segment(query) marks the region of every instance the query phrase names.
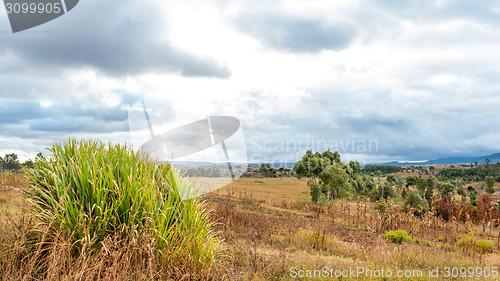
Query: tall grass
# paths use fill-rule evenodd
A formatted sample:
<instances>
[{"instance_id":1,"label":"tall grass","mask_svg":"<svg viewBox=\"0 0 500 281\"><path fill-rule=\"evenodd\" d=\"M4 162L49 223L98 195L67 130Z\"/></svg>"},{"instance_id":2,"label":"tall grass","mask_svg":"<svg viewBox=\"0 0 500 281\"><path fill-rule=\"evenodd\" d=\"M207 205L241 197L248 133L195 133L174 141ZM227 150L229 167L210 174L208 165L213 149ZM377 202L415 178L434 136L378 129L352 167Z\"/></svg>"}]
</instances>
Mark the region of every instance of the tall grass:
<instances>
[{"instance_id":1,"label":"tall grass","mask_svg":"<svg viewBox=\"0 0 500 281\"><path fill-rule=\"evenodd\" d=\"M140 255L153 255L152 261L159 263L160 267L190 274L191 278L196 278L196 274L209 271L218 253L219 241L211 231L213 224L201 200L197 198L184 200L186 194L194 189L188 181L180 178L179 173L166 164L159 164L149 160L146 155L138 155L125 146L109 144L105 145L99 141L70 139L66 143L53 145L49 150L51 156L38 160L35 164L35 169L26 171L30 187L25 194L31 202L30 210L36 220L31 236L37 237L31 245L39 254L39 266L42 271L50 269L44 263L55 245L63 241L68 260L75 259L87 261L101 260L110 249L110 241L119 241L122 247L134 246L153 249ZM122 248L117 250L130 251Z\"/></svg>"},{"instance_id":2,"label":"tall grass","mask_svg":"<svg viewBox=\"0 0 500 281\"><path fill-rule=\"evenodd\" d=\"M25 179L22 173L18 173L10 171L3 171L5 172L0 172L0 190L19 189L25 186Z\"/></svg>"}]
</instances>

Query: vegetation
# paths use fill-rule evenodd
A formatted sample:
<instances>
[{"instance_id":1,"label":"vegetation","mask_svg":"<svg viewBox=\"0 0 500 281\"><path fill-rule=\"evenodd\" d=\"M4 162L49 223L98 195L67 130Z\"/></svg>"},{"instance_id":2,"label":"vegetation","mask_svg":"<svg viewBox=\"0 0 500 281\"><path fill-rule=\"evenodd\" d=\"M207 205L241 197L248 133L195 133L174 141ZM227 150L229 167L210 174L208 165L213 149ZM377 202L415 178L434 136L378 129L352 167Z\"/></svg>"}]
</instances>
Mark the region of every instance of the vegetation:
<instances>
[{"instance_id":1,"label":"vegetation","mask_svg":"<svg viewBox=\"0 0 500 281\"><path fill-rule=\"evenodd\" d=\"M18 159L18 156L14 153L9 153L11 154L6 154L4 158L0 157L0 170L17 170L21 169L21 165Z\"/></svg>"},{"instance_id":2,"label":"vegetation","mask_svg":"<svg viewBox=\"0 0 500 281\"><path fill-rule=\"evenodd\" d=\"M338 199L334 204L320 205L310 204L307 181L293 178L242 178L224 188L209 194L205 198L214 220L218 222L213 229L221 239L223 253L208 275L196 278L187 269L175 276L166 277L164 265L149 257L156 252L145 236L129 243L120 243L120 237L106 239L101 250L95 255L94 262L77 260L63 274L58 263L66 263L67 255L63 251L47 256L54 271L47 280L76 279L112 279L166 280L173 279L252 280L292 280L289 268L294 267L303 270L320 269L325 266L346 269L353 266L360 266L372 269L378 268L428 271L428 267L499 267L500 240L497 228L485 229L469 220L465 223L458 220L445 221L434 214L435 210L432 205L424 216L417 217L413 215L414 211L398 204L393 200L382 200L376 203ZM22 278L17 271L7 271L14 264L19 269L19 259L9 254L16 245L25 245L18 229L22 229L22 214L16 206L28 203L22 197L12 196L14 191L6 191L10 195L0 195L0 279L14 280ZM385 233L392 230L405 230L412 239L414 243L404 243L395 248L392 241L383 238ZM479 251L476 245L469 251L456 244L460 239L470 235L475 241L484 240L491 248L486 245L484 253ZM375 209L377 205L384 206L384 213ZM18 176L16 180L18 188L22 178ZM23 256L32 255L37 251L30 251ZM57 247L68 245L58 242ZM10 206L7 212L2 206ZM28 264L32 260L28 259L23 263ZM23 273L30 272L25 267Z\"/></svg>"},{"instance_id":3,"label":"vegetation","mask_svg":"<svg viewBox=\"0 0 500 281\"><path fill-rule=\"evenodd\" d=\"M293 170L298 178L305 177L309 178L308 184L310 188L312 199L316 204L320 199L321 195L325 196L329 201L338 198L351 197L359 192L365 191L366 184L366 180L363 182L360 176L360 164L356 161L351 161L347 164L343 163L338 152L325 151L321 153L317 152L313 154L309 149L301 160L296 163ZM369 187L373 187L370 183Z\"/></svg>"},{"instance_id":4,"label":"vegetation","mask_svg":"<svg viewBox=\"0 0 500 281\"><path fill-rule=\"evenodd\" d=\"M194 191L189 182L180 178L178 173L168 165L151 162L143 155L138 155L123 146L110 144L106 146L98 141L82 141L71 140L63 144L56 144L49 150L52 156L38 159L33 170L27 170L28 187L24 191L30 203L28 218L34 222L25 225L21 223L19 227L25 229L19 233L22 244L15 242L0 263L2 270L22 272L23 276L31 276L35 279L43 278L56 279L82 274L91 279L105 277L112 279L116 278L100 271L109 266L126 266L132 271L123 271L124 276L134 279L153 278L157 275L167 277L181 276L187 272L193 278L200 278L208 274L218 254L218 241L211 231L213 225L201 201L196 198L190 199ZM128 256L122 261L120 251L134 244L137 249L127 252ZM134 260L139 263L136 268L124 263ZM10 262L10 268L4 263L10 259L17 259ZM62 255L63 261L53 259ZM89 273L85 267L95 268ZM111 253L119 255L117 260Z\"/></svg>"},{"instance_id":5,"label":"vegetation","mask_svg":"<svg viewBox=\"0 0 500 281\"><path fill-rule=\"evenodd\" d=\"M407 231L399 229L400 230L391 230L384 233L384 238L385 238L395 243L396 243L409 242L407 243L413 242L413 239L409 236Z\"/></svg>"},{"instance_id":6,"label":"vegetation","mask_svg":"<svg viewBox=\"0 0 500 281\"><path fill-rule=\"evenodd\" d=\"M325 266L346 269L353 267L418 270L440 267L500 267L500 231L500 197L494 191L496 178L493 173L481 180L468 182L459 177L442 178L445 170L492 169L496 164L471 166L399 167L392 172L379 167L366 171L355 161L344 163L337 152L307 152L293 169L272 167L269 163L250 167L245 177L203 197L183 200L192 197L191 187L170 166L155 164L123 147L92 142L72 142L51 147L51 157L39 155L33 164L34 170L12 171L0 174L0 280L34 279L49 280L73 279L140 280L202 279L219 280L291 280L290 269L307 270L320 269ZM201 167L210 169L190 171L199 177L200 171L207 182L219 183L225 180L212 174L217 167ZM18 189L25 191L31 201L19 195ZM210 210L210 219L205 207ZM201 244L208 244L207 250Z\"/></svg>"},{"instance_id":7,"label":"vegetation","mask_svg":"<svg viewBox=\"0 0 500 281\"><path fill-rule=\"evenodd\" d=\"M372 173L376 174L378 172L385 174L401 172L403 169L403 168L398 166L384 165L367 165L363 167L362 166L361 173L366 174L368 174L367 175Z\"/></svg>"},{"instance_id":8,"label":"vegetation","mask_svg":"<svg viewBox=\"0 0 500 281\"><path fill-rule=\"evenodd\" d=\"M324 266L345 269L355 266L365 266L371 269L375 268L421 270L438 267L491 267L500 265L498 258L500 243L498 229L483 230L473 224L452 220L447 222L434 215L435 210L431 207L424 216L415 217L412 209L407 209L391 200L382 200L374 204L364 202L339 199L334 203L325 206L295 202L288 196L287 201L267 200L267 193L263 190L249 194L250 183L262 184L245 180L245 191L240 191L242 184L237 182L209 196L209 200L221 222L219 226L230 256L222 264L217 274L239 280L293 280L290 276L290 267L296 267L301 270L320 269ZM468 252L456 244L461 238L469 235L477 241L485 241L485 252L480 252L475 243L473 251ZM262 181L277 188L278 179L266 179ZM307 180L300 181L304 192L308 189ZM383 204L386 212L380 212L374 208ZM396 248L393 243L401 243L397 241L407 241ZM283 185L282 190L286 192L287 187ZM394 277L386 280L400 280ZM438 280L446 279L441 276Z\"/></svg>"},{"instance_id":9,"label":"vegetation","mask_svg":"<svg viewBox=\"0 0 500 281\"><path fill-rule=\"evenodd\" d=\"M494 181L492 179L488 179L486 182L486 192L490 194L493 194L495 192L494 185Z\"/></svg>"},{"instance_id":10,"label":"vegetation","mask_svg":"<svg viewBox=\"0 0 500 281\"><path fill-rule=\"evenodd\" d=\"M489 240L482 239L478 239L470 235L466 235L466 236L458 239L455 245L465 251L470 253L471 252L477 252L481 254L489 253L493 252L494 248L494 245L493 241Z\"/></svg>"},{"instance_id":11,"label":"vegetation","mask_svg":"<svg viewBox=\"0 0 500 281\"><path fill-rule=\"evenodd\" d=\"M474 167L464 167L460 168L456 167L451 167L443 169L438 172L437 177L441 180L452 180L461 179L465 182L479 181L483 181L489 177L495 179L495 181L500 182L500 163L494 164L479 165Z\"/></svg>"}]
</instances>

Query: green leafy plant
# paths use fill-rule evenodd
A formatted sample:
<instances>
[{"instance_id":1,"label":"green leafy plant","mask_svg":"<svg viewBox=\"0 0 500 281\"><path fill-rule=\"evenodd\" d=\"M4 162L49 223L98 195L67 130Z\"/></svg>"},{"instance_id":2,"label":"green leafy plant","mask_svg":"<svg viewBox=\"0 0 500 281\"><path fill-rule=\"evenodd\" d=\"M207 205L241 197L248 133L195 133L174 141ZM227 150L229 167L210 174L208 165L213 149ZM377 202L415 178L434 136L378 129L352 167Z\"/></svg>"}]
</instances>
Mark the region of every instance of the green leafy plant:
<instances>
[{"instance_id":1,"label":"green leafy plant","mask_svg":"<svg viewBox=\"0 0 500 281\"><path fill-rule=\"evenodd\" d=\"M395 243L399 243L406 242L410 243L414 241L413 240L409 235L407 232L407 231L399 229L400 230L391 230L384 233L384 238L385 238Z\"/></svg>"},{"instance_id":2,"label":"green leafy plant","mask_svg":"<svg viewBox=\"0 0 500 281\"><path fill-rule=\"evenodd\" d=\"M111 144L105 145L99 141L71 139L65 143L52 145L49 156L37 159L35 169L27 171L30 187L25 194L31 201L31 211L38 221L35 231L45 238L43 242L48 244L61 238L72 243L74 255L84 254L89 257L99 250L107 237L121 236L124 241L135 240L140 233L152 238L161 258L177 263L187 262L196 267L200 267L213 262L217 255L219 242L211 230L213 225L202 201L196 197L189 199L195 190L187 180L181 179L178 172L166 164L150 161L147 156L136 153L124 146Z\"/></svg>"},{"instance_id":3,"label":"green leafy plant","mask_svg":"<svg viewBox=\"0 0 500 281\"><path fill-rule=\"evenodd\" d=\"M491 240L477 239L472 236L468 235L466 236L461 238L457 240L458 241L454 244L458 247L461 248L466 251L475 251L482 254L489 253L493 251L494 244Z\"/></svg>"}]
</instances>

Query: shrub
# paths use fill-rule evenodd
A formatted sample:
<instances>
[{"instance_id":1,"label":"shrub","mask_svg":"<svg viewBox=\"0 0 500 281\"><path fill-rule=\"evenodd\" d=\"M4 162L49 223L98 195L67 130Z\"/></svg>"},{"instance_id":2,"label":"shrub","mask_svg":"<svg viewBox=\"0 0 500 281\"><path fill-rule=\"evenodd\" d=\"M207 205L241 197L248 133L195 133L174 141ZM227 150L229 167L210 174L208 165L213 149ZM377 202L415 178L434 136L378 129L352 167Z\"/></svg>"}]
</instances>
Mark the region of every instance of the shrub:
<instances>
[{"instance_id":1,"label":"shrub","mask_svg":"<svg viewBox=\"0 0 500 281\"><path fill-rule=\"evenodd\" d=\"M493 252L493 242L490 240L486 240L480 239L476 241L476 249L481 253L489 253Z\"/></svg>"},{"instance_id":2,"label":"shrub","mask_svg":"<svg viewBox=\"0 0 500 281\"><path fill-rule=\"evenodd\" d=\"M118 236L125 242L136 243L138 236L150 237L149 241L155 246L161 258L167 260L172 264L183 264L190 263L191 268L202 268L212 263L218 252L218 241L211 231L212 223L202 202L197 198L188 199L194 190L189 182L180 178L179 173L166 164L160 164L150 161L146 156L137 154L125 146L109 144L107 146L98 141L77 141L71 138L67 143L54 145L49 149L51 156L38 159L35 164L35 169L27 171L30 187L26 194L32 204L31 211L38 222L34 231L46 240L42 241L49 249L51 243L62 240L71 242L73 256L83 255L90 258L101 249L107 239Z\"/></svg>"},{"instance_id":3,"label":"shrub","mask_svg":"<svg viewBox=\"0 0 500 281\"><path fill-rule=\"evenodd\" d=\"M492 252L494 243L490 240L477 239L474 237L469 235L462 238L458 239L455 245L460 248L461 248L466 251L475 251L482 254Z\"/></svg>"},{"instance_id":4,"label":"shrub","mask_svg":"<svg viewBox=\"0 0 500 281\"><path fill-rule=\"evenodd\" d=\"M376 209L380 215L383 215L391 211L395 204L394 204L393 200L389 199L385 199L387 200L381 200L377 201L374 207L375 211Z\"/></svg>"},{"instance_id":5,"label":"shrub","mask_svg":"<svg viewBox=\"0 0 500 281\"><path fill-rule=\"evenodd\" d=\"M423 214L427 211L428 207L427 201L421 197L419 193L414 191L411 192L410 191L406 198L405 204L413 209L414 209L414 215L419 216Z\"/></svg>"},{"instance_id":6,"label":"shrub","mask_svg":"<svg viewBox=\"0 0 500 281\"><path fill-rule=\"evenodd\" d=\"M414 240L408 235L407 231L399 229L400 230L394 230L388 231L384 233L384 238L385 238L395 243L399 243L406 242L410 243Z\"/></svg>"},{"instance_id":7,"label":"shrub","mask_svg":"<svg viewBox=\"0 0 500 281\"><path fill-rule=\"evenodd\" d=\"M458 207L455 202L451 196L445 196L440 199L434 202L434 207L438 216L442 218L443 220L447 221L449 220L456 215L456 210L457 212Z\"/></svg>"},{"instance_id":8,"label":"shrub","mask_svg":"<svg viewBox=\"0 0 500 281\"><path fill-rule=\"evenodd\" d=\"M493 194L495 192L494 185L494 181L492 179L488 179L486 182L486 192L489 194Z\"/></svg>"},{"instance_id":9,"label":"shrub","mask_svg":"<svg viewBox=\"0 0 500 281\"><path fill-rule=\"evenodd\" d=\"M391 185L387 182L382 185L380 185L375 189L371 191L369 196L372 201L377 201L381 199L389 198L394 198L395 196L395 192Z\"/></svg>"},{"instance_id":10,"label":"shrub","mask_svg":"<svg viewBox=\"0 0 500 281\"><path fill-rule=\"evenodd\" d=\"M313 184L310 188L310 193L312 202L316 204L320 198L321 193L318 185Z\"/></svg>"}]
</instances>

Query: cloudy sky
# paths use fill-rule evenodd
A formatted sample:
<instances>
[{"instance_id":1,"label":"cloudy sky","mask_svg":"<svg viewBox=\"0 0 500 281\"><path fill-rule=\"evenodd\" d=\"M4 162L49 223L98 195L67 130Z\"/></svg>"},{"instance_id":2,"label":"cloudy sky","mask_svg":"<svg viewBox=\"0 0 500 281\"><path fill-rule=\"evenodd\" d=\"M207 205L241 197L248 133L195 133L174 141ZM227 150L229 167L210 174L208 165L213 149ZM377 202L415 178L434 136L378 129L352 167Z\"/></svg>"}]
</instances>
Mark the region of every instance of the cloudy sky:
<instances>
[{"instance_id":1,"label":"cloudy sky","mask_svg":"<svg viewBox=\"0 0 500 281\"><path fill-rule=\"evenodd\" d=\"M324 0L272 1L247 0L169 1L105 1L83 0L66 15L43 25L13 35L5 10L0 9L0 156L13 151L25 160L53 143L72 137L131 143L129 110L142 98L147 104L155 132L160 132L214 115L234 116L240 120L249 162L296 161L308 149L338 149L345 160L356 159L363 163L399 160L423 160L456 155L486 155L500 151L500 5L494 1L406 1L386 0L334 1Z\"/></svg>"}]
</instances>

